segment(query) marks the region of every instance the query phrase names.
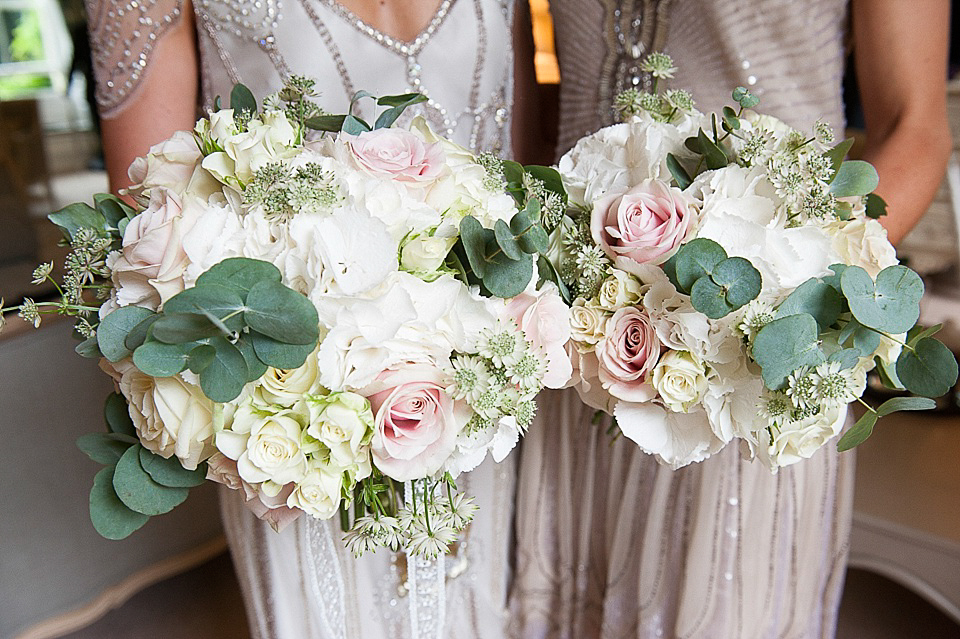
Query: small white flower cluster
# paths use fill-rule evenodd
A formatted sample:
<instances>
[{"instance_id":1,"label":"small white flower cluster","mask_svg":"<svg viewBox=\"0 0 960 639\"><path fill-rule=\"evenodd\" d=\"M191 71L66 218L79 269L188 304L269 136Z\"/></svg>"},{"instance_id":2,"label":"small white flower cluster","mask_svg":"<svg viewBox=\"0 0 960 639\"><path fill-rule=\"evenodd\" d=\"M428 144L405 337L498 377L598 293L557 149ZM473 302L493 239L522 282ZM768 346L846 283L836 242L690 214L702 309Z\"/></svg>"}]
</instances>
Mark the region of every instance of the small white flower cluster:
<instances>
[{"instance_id":1,"label":"small white flower cluster","mask_svg":"<svg viewBox=\"0 0 960 639\"><path fill-rule=\"evenodd\" d=\"M811 368L806 368L795 371L789 375L787 386L783 391L763 391L758 409L761 417L766 420L771 433L778 431L793 422L799 422L824 414L828 409L841 407L855 400L862 394L866 381L866 373L863 367L858 365L850 368L843 368L841 363L836 361L828 361Z\"/></svg>"},{"instance_id":2,"label":"small white flower cluster","mask_svg":"<svg viewBox=\"0 0 960 639\"><path fill-rule=\"evenodd\" d=\"M617 95L614 101L614 109L619 114L622 122L643 112L648 113L656 122L669 123L694 111L695 103L690 92L683 89L670 89L658 94L656 89L659 81L673 78L676 68L670 56L660 52L653 52L646 57L641 65L641 70L649 74L653 80L654 92L646 92L631 88Z\"/></svg>"},{"instance_id":3,"label":"small white flower cluster","mask_svg":"<svg viewBox=\"0 0 960 639\"><path fill-rule=\"evenodd\" d=\"M466 427L470 434L495 428L503 418L514 417L520 430L525 430L532 422L536 412L535 396L543 387L543 379L546 372L546 363L541 355L532 349L521 331L511 321L501 322L493 329L488 328L481 333L476 354L458 354L452 357L447 392L456 399L466 401L474 412Z\"/></svg>"}]
</instances>

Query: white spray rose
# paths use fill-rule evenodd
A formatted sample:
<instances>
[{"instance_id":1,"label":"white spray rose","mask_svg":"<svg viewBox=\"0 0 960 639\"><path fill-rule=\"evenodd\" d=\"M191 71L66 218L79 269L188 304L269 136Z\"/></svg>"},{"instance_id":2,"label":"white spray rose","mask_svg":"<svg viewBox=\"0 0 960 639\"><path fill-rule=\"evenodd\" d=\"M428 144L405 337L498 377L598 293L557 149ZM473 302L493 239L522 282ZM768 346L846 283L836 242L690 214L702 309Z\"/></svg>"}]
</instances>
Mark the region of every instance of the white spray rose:
<instances>
[{"instance_id":1,"label":"white spray rose","mask_svg":"<svg viewBox=\"0 0 960 639\"><path fill-rule=\"evenodd\" d=\"M456 242L457 238L451 238L435 236L419 235L405 242L401 250L400 265L404 270L412 273L427 274L432 273L442 266L446 257Z\"/></svg>"},{"instance_id":2,"label":"white spray rose","mask_svg":"<svg viewBox=\"0 0 960 639\"><path fill-rule=\"evenodd\" d=\"M308 394L314 394L324 391L319 382L319 374L316 351L308 356L303 365L295 369L281 369L269 368L256 384L254 395L257 399L268 405L291 407Z\"/></svg>"},{"instance_id":3,"label":"white spray rose","mask_svg":"<svg viewBox=\"0 0 960 639\"><path fill-rule=\"evenodd\" d=\"M601 284L597 297L597 305L605 310L613 312L625 306L636 304L640 299L642 288L641 284L629 274L619 269L611 269L611 273Z\"/></svg>"},{"instance_id":4,"label":"white spray rose","mask_svg":"<svg viewBox=\"0 0 960 639\"><path fill-rule=\"evenodd\" d=\"M883 269L898 263L896 251L887 238L887 232L877 220L865 217L852 219L848 221L834 221L824 226L824 231L832 238L832 248L839 257L839 261L845 264L858 266L865 269L873 279Z\"/></svg>"},{"instance_id":5,"label":"white spray rose","mask_svg":"<svg viewBox=\"0 0 960 639\"><path fill-rule=\"evenodd\" d=\"M285 410L276 413L258 410L248 402L238 408L229 427L217 433L215 439L218 450L228 457L237 461L238 473L243 480L253 484L268 482L275 486L260 488L269 492L287 483L299 481L307 470L307 457L301 449L303 428L293 411Z\"/></svg>"},{"instance_id":6,"label":"white spray rose","mask_svg":"<svg viewBox=\"0 0 960 639\"><path fill-rule=\"evenodd\" d=\"M652 372L652 382L664 404L674 412L686 413L701 400L708 389L708 383L706 375L706 368L703 362L688 352L682 351L671 351L662 356Z\"/></svg>"},{"instance_id":7,"label":"white spray rose","mask_svg":"<svg viewBox=\"0 0 960 639\"><path fill-rule=\"evenodd\" d=\"M328 396L311 398L307 401L310 417L310 424L307 429L307 434L324 444L330 451L330 464L341 472L347 471L356 479L362 479L371 473L370 449L369 445L373 435L374 417L369 401L361 395L350 392L338 392Z\"/></svg>"},{"instance_id":8,"label":"white spray rose","mask_svg":"<svg viewBox=\"0 0 960 639\"><path fill-rule=\"evenodd\" d=\"M773 469L790 465L811 457L830 440L839 434L846 420L847 405L821 409L821 413L796 422L786 422L774 436L773 442L769 444L768 453L770 462Z\"/></svg>"},{"instance_id":9,"label":"white spray rose","mask_svg":"<svg viewBox=\"0 0 960 639\"><path fill-rule=\"evenodd\" d=\"M608 319L612 314L605 311L601 308L587 305L583 298L578 298L570 309L571 325L571 335L578 349L582 351L588 351L593 349L597 343L605 337L605 329Z\"/></svg>"},{"instance_id":10,"label":"white spray rose","mask_svg":"<svg viewBox=\"0 0 960 639\"><path fill-rule=\"evenodd\" d=\"M317 464L310 467L287 498L286 505L291 508L298 508L319 519L328 519L338 512L340 504L343 479L338 470L324 465Z\"/></svg>"}]
</instances>

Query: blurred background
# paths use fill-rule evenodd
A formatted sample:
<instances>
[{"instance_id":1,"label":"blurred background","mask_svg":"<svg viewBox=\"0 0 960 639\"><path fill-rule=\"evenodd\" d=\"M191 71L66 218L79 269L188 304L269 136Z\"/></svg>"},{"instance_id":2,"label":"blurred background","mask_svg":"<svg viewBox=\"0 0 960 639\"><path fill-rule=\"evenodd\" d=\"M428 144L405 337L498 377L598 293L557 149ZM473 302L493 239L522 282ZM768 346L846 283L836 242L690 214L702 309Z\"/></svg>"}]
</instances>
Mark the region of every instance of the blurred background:
<instances>
[{"instance_id":1,"label":"blurred background","mask_svg":"<svg viewBox=\"0 0 960 639\"><path fill-rule=\"evenodd\" d=\"M209 485L195 491L186 504L122 542L105 542L92 529L87 512L87 493L97 467L72 445L77 436L102 428L101 398L111 391L111 383L91 361L69 355L71 322L46 321L37 332L9 317L12 326L0 336L0 639L161 637L246 639L249 635L238 588L220 530L215 490ZM941 399L939 411L923 414L903 413L884 421L876 434L858 450L856 506L849 564L838 635L842 638L960 637L960 410L956 391ZM47 213L106 189L90 75L90 59L82 0L0 0L0 293L10 305L26 294L39 299L55 292L28 284L35 265L62 257L57 230L44 219ZM927 286L921 322L946 326L940 336L955 352L960 351L960 261L957 229L960 216L960 164L955 153L938 195L926 217L904 242L899 257L924 276ZM559 77L547 0L531 0L545 139L554 138ZM960 143L960 75L952 75L948 102L955 143ZM846 87L852 135L860 124L855 83Z\"/></svg>"}]
</instances>

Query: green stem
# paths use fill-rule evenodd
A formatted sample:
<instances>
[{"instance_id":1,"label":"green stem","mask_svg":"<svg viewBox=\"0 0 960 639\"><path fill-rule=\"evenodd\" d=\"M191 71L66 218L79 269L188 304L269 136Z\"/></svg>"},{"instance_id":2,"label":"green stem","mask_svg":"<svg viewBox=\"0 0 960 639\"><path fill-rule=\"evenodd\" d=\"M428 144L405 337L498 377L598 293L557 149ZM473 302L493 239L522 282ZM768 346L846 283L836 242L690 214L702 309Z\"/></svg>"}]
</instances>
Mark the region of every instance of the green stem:
<instances>
[{"instance_id":1,"label":"green stem","mask_svg":"<svg viewBox=\"0 0 960 639\"><path fill-rule=\"evenodd\" d=\"M424 479L424 500L424 517L428 535L432 537L433 535L430 523L429 503L428 501L430 492L432 492L429 480Z\"/></svg>"},{"instance_id":2,"label":"green stem","mask_svg":"<svg viewBox=\"0 0 960 639\"><path fill-rule=\"evenodd\" d=\"M858 397L857 396L857 401L861 404L868 410L873 413L878 413L875 409L865 402L864 402L862 398Z\"/></svg>"}]
</instances>

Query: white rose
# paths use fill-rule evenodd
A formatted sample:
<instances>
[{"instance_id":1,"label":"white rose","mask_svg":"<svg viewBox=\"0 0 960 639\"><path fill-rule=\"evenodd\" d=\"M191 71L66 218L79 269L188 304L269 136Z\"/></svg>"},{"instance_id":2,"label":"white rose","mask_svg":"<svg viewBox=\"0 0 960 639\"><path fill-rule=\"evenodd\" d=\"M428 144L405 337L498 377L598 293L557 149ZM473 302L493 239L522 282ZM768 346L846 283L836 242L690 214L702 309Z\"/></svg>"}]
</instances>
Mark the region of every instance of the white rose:
<instances>
[{"instance_id":1,"label":"white rose","mask_svg":"<svg viewBox=\"0 0 960 639\"><path fill-rule=\"evenodd\" d=\"M571 308L571 335L578 349L584 351L592 350L598 342L605 337L605 329L607 321L611 314L598 307L588 306L582 298L578 298Z\"/></svg>"},{"instance_id":2,"label":"white rose","mask_svg":"<svg viewBox=\"0 0 960 639\"><path fill-rule=\"evenodd\" d=\"M597 305L605 310L614 312L620 308L637 303L640 299L642 288L640 283L628 273L618 269L611 269L611 273L603 282L600 287L597 298Z\"/></svg>"},{"instance_id":3,"label":"white rose","mask_svg":"<svg viewBox=\"0 0 960 639\"><path fill-rule=\"evenodd\" d=\"M203 160L201 165L221 183L235 187L250 181L256 170L271 162L290 157L298 151L292 146L296 140L296 131L282 112L270 112L262 114L260 119L251 119L245 132L237 132L233 120L233 110L229 109L210 114L211 132L213 139L223 150L209 154Z\"/></svg>"},{"instance_id":4,"label":"white rose","mask_svg":"<svg viewBox=\"0 0 960 639\"><path fill-rule=\"evenodd\" d=\"M454 237L449 238L434 236L420 235L411 239L404 244L401 250L400 264L402 268L412 273L432 273L442 266L446 257L458 239Z\"/></svg>"},{"instance_id":5,"label":"white rose","mask_svg":"<svg viewBox=\"0 0 960 639\"><path fill-rule=\"evenodd\" d=\"M784 467L811 457L831 439L839 434L846 420L847 404L842 406L823 409L821 413L797 422L788 422L782 425L779 432L774 436L773 442L769 444L768 453L773 468Z\"/></svg>"},{"instance_id":6,"label":"white rose","mask_svg":"<svg viewBox=\"0 0 960 639\"><path fill-rule=\"evenodd\" d=\"M129 413L141 442L145 448L165 458L176 455L184 467L191 470L215 452L213 445L213 404L203 393L200 388L187 383L179 376L160 378L151 377L138 370L129 359L114 364L119 388L129 405Z\"/></svg>"},{"instance_id":7,"label":"white rose","mask_svg":"<svg viewBox=\"0 0 960 639\"><path fill-rule=\"evenodd\" d=\"M268 368L267 372L257 381L257 387L254 392L257 398L267 404L288 407L292 406L306 395L322 392L322 387L319 383L319 372L315 350L306 359L303 365L295 369L282 369Z\"/></svg>"},{"instance_id":8,"label":"white rose","mask_svg":"<svg viewBox=\"0 0 960 639\"><path fill-rule=\"evenodd\" d=\"M703 362L688 352L682 351L671 351L662 356L652 372L652 382L666 406L675 412L687 413L696 404L701 400L708 389L708 382L706 376L706 368Z\"/></svg>"},{"instance_id":9,"label":"white rose","mask_svg":"<svg viewBox=\"0 0 960 639\"><path fill-rule=\"evenodd\" d=\"M825 225L824 229L832 240L832 248L839 257L839 262L864 268L874 279L882 269L898 263L895 250L888 240L886 230L877 220L863 217L844 221L837 220Z\"/></svg>"},{"instance_id":10,"label":"white rose","mask_svg":"<svg viewBox=\"0 0 960 639\"><path fill-rule=\"evenodd\" d=\"M319 519L327 519L336 514L339 508L341 499L343 479L338 470L321 465L315 465L307 471L287 498L286 505L291 508L298 508Z\"/></svg>"},{"instance_id":11,"label":"white rose","mask_svg":"<svg viewBox=\"0 0 960 639\"><path fill-rule=\"evenodd\" d=\"M202 157L196 138L191 132L177 131L168 139L150 148L146 156L135 159L128 170L128 176L132 184L127 190L138 199L148 194L151 189L159 187L166 188L178 193L190 193L205 198L217 190L218 184L200 165Z\"/></svg>"},{"instance_id":12,"label":"white rose","mask_svg":"<svg viewBox=\"0 0 960 639\"><path fill-rule=\"evenodd\" d=\"M238 473L243 480L253 484L268 482L273 486L260 486L270 494L275 494L281 485L301 480L307 469L306 455L301 449L303 428L292 411L286 410L275 413L259 412L245 404L239 408L230 427L216 434L216 447L226 456L237 461Z\"/></svg>"},{"instance_id":13,"label":"white rose","mask_svg":"<svg viewBox=\"0 0 960 639\"><path fill-rule=\"evenodd\" d=\"M312 398L307 401L310 415L310 424L307 429L307 434L321 442L330 449L330 464L340 469L350 472L354 479L362 479L372 472L370 457L369 444L373 435L374 417L369 401L359 394L348 392L339 392L320 398Z\"/></svg>"}]
</instances>

